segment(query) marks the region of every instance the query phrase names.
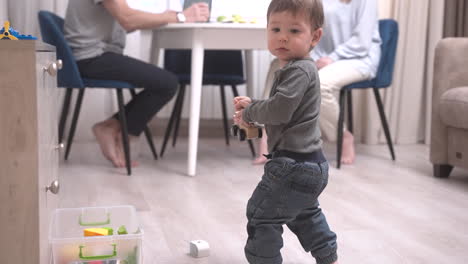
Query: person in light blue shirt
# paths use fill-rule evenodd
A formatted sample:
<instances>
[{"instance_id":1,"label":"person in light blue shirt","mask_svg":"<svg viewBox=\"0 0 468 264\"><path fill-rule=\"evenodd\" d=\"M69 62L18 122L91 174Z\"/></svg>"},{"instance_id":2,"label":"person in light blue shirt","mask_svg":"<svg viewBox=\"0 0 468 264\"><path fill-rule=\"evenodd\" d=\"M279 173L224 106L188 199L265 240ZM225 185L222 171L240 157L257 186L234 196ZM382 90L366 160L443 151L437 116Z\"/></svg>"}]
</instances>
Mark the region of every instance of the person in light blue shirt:
<instances>
[{"instance_id":1,"label":"person in light blue shirt","mask_svg":"<svg viewBox=\"0 0 468 264\"><path fill-rule=\"evenodd\" d=\"M311 54L319 70L322 97L320 126L324 137L330 141L336 141L339 110L338 95L341 88L349 84L370 79L375 77L380 59L380 50L381 40L378 29L378 0L323 0L325 18L324 33L320 42ZM342 164L350 164L354 162L355 155L354 148L354 136L346 129L343 135L343 143Z\"/></svg>"},{"instance_id":2,"label":"person in light blue shirt","mask_svg":"<svg viewBox=\"0 0 468 264\"><path fill-rule=\"evenodd\" d=\"M319 75L321 86L321 111L320 128L325 139L329 141L336 141L339 110L338 98L340 89L348 84L369 79L375 77L380 59L380 50L381 40L378 29L378 0L322 0L324 8L325 20L323 37L310 54L319 69ZM346 129L343 134L343 150L341 164L352 164L355 158L354 145L354 136ZM259 148L261 153L254 161L254 164L263 164L267 160L261 154L267 154L266 136L260 141ZM276 59L270 65L264 94L269 94L271 80L267 80L280 68Z\"/></svg>"}]
</instances>

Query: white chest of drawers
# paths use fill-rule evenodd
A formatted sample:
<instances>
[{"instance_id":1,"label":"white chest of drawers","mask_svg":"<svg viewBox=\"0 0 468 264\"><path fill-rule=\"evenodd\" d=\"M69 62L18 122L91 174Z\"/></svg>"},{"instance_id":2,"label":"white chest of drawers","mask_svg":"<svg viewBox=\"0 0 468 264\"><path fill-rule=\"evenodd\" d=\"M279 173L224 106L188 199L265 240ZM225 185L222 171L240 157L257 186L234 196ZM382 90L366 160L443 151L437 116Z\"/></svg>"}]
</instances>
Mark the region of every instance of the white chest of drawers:
<instances>
[{"instance_id":1,"label":"white chest of drawers","mask_svg":"<svg viewBox=\"0 0 468 264\"><path fill-rule=\"evenodd\" d=\"M57 144L58 96L56 77L52 66L56 62L55 47L36 41L22 41L0 40L0 262L7 264L49 264L50 258L50 249L48 241L48 231L51 212L57 207L58 197L58 190L50 187L57 187L59 179L58 170L59 153Z\"/></svg>"}]
</instances>

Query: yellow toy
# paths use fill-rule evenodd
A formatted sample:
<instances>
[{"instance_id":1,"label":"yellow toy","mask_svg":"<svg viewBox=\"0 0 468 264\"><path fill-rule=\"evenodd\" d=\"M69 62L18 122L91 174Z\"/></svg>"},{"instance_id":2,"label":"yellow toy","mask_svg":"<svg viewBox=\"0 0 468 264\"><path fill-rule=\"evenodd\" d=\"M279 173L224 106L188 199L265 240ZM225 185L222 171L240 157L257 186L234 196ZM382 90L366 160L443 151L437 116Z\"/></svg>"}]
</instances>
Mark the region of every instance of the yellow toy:
<instances>
[{"instance_id":1,"label":"yellow toy","mask_svg":"<svg viewBox=\"0 0 468 264\"><path fill-rule=\"evenodd\" d=\"M84 235L85 237L92 236L104 236L113 235L113 229L111 228L87 228L89 229L84 229Z\"/></svg>"},{"instance_id":2,"label":"yellow toy","mask_svg":"<svg viewBox=\"0 0 468 264\"><path fill-rule=\"evenodd\" d=\"M25 35L21 34L17 31L12 28L9 21L5 21L4 23L4 27L1 29L0 30L0 40L37 40L37 38L33 36L29 35Z\"/></svg>"},{"instance_id":3,"label":"yellow toy","mask_svg":"<svg viewBox=\"0 0 468 264\"><path fill-rule=\"evenodd\" d=\"M9 21L5 21L4 24L4 26L2 34L0 35L0 39L19 40L15 36L10 33L10 23Z\"/></svg>"}]
</instances>

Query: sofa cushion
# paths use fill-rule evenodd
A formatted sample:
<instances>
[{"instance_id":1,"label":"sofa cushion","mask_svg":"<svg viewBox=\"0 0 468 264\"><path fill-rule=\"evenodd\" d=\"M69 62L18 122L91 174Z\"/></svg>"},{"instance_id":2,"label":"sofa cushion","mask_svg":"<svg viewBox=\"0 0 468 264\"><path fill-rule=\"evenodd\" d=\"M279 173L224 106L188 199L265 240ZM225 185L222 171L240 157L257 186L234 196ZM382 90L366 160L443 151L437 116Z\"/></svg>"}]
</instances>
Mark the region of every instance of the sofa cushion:
<instances>
[{"instance_id":1,"label":"sofa cushion","mask_svg":"<svg viewBox=\"0 0 468 264\"><path fill-rule=\"evenodd\" d=\"M456 87L448 90L442 94L440 101L440 116L443 122L447 125L453 127L459 128L468 129L468 87Z\"/></svg>"}]
</instances>

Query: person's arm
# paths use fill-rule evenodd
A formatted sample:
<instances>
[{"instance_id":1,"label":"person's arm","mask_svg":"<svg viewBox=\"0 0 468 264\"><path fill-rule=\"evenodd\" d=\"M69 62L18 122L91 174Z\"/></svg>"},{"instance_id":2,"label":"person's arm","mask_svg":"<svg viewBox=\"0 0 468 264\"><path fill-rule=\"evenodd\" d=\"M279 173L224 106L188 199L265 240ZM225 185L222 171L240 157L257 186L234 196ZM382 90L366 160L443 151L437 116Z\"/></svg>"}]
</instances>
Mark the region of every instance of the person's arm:
<instances>
[{"instance_id":1,"label":"person's arm","mask_svg":"<svg viewBox=\"0 0 468 264\"><path fill-rule=\"evenodd\" d=\"M377 0L352 0L351 5L354 1L358 1L357 6L357 16L359 20L352 33L352 37L344 43L338 46L329 56L334 62L341 59L348 59L364 57L368 54L372 41L373 35L377 26L378 16L378 11Z\"/></svg>"},{"instance_id":2,"label":"person's arm","mask_svg":"<svg viewBox=\"0 0 468 264\"><path fill-rule=\"evenodd\" d=\"M294 67L291 67L283 73L286 76L276 88L276 92L274 96L269 98L270 99L254 101L243 110L242 117L245 122L257 122L261 124L269 124L274 125L283 124L289 122L293 114L296 110L302 100L306 90L310 85L311 81L307 74L302 69Z\"/></svg>"},{"instance_id":3,"label":"person's arm","mask_svg":"<svg viewBox=\"0 0 468 264\"><path fill-rule=\"evenodd\" d=\"M173 23L177 22L176 11L168 10L162 13L157 14L133 9L127 4L126 0L103 0L102 4L127 32L129 32L140 29L147 29L156 28L169 23ZM206 21L209 16L209 11L207 3L196 3L183 11L186 18L186 22L197 22Z\"/></svg>"}]
</instances>

